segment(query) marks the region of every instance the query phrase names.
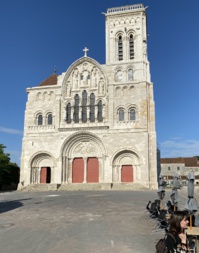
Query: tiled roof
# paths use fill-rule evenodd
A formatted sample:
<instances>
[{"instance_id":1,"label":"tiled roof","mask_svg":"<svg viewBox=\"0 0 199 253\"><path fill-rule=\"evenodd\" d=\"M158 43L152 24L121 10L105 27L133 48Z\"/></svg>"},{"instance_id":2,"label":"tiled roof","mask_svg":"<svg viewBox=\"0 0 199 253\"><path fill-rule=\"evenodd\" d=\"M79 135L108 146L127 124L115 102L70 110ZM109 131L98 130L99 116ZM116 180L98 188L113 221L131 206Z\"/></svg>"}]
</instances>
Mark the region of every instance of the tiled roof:
<instances>
[{"instance_id":1,"label":"tiled roof","mask_svg":"<svg viewBox=\"0 0 199 253\"><path fill-rule=\"evenodd\" d=\"M186 157L170 158L161 158L161 164L172 164L174 163L178 164L182 163L180 164L185 164L186 167L193 167L197 166L198 168L199 164L199 159L196 155L195 157Z\"/></svg>"},{"instance_id":2,"label":"tiled roof","mask_svg":"<svg viewBox=\"0 0 199 253\"><path fill-rule=\"evenodd\" d=\"M46 79L41 83L37 86L46 86L53 85L57 85L57 77L56 73L54 73Z\"/></svg>"}]
</instances>

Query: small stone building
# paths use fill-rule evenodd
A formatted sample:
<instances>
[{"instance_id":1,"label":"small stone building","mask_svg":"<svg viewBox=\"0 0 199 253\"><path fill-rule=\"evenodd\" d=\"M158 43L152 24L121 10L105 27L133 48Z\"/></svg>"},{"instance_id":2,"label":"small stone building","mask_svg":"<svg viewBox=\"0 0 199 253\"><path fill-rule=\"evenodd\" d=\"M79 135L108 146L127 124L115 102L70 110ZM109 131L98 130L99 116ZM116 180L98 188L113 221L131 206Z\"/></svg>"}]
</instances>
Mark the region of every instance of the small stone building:
<instances>
[{"instance_id":1,"label":"small stone building","mask_svg":"<svg viewBox=\"0 0 199 253\"><path fill-rule=\"evenodd\" d=\"M34 88L27 88L28 99L26 104L21 162L21 171L19 189L30 185L53 184L64 186L76 184L82 185L89 184L101 185L106 184L114 185L119 184L139 185L149 188L157 188L157 168L156 145L155 117L153 91L153 84L150 77L150 70L147 52L147 38L146 15L145 7L141 4L137 4L108 9L105 14L106 30L106 64L101 64L88 56L88 48L83 49L84 55L71 64L66 71L59 75L55 73Z\"/></svg>"},{"instance_id":2,"label":"small stone building","mask_svg":"<svg viewBox=\"0 0 199 253\"><path fill-rule=\"evenodd\" d=\"M187 176L190 172L194 174L195 176L195 184L198 185L199 183L199 157L197 156L193 156L195 157L188 157L168 158L161 158L161 173L163 177L164 177L168 184L172 184L173 179L173 175L178 174L181 180L182 184L183 185L187 185Z\"/></svg>"}]
</instances>

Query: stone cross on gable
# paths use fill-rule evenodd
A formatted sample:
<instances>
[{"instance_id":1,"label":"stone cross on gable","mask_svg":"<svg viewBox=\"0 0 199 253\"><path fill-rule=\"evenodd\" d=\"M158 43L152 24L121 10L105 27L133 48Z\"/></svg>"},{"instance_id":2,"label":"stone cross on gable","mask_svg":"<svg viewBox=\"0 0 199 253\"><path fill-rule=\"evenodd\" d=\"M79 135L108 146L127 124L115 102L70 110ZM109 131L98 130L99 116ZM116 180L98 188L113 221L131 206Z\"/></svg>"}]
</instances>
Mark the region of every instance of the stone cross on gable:
<instances>
[{"instance_id":1,"label":"stone cross on gable","mask_svg":"<svg viewBox=\"0 0 199 253\"><path fill-rule=\"evenodd\" d=\"M89 51L89 50L86 46L83 50L85 54L84 53L84 57L87 57L87 51Z\"/></svg>"}]
</instances>

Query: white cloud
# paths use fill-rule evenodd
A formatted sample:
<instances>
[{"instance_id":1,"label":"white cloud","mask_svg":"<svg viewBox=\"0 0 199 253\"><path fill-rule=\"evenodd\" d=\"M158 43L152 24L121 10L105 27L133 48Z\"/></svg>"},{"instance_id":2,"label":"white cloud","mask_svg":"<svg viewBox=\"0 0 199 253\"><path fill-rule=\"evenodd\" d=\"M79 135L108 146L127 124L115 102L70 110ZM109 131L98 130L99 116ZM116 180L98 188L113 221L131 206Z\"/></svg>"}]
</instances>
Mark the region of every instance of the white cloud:
<instances>
[{"instance_id":1,"label":"white cloud","mask_svg":"<svg viewBox=\"0 0 199 253\"><path fill-rule=\"evenodd\" d=\"M0 132L2 132L10 134L14 134L23 135L23 132L15 129L6 128L2 127L0 127Z\"/></svg>"},{"instance_id":2,"label":"white cloud","mask_svg":"<svg viewBox=\"0 0 199 253\"><path fill-rule=\"evenodd\" d=\"M167 157L165 158L174 157L186 157L199 156L199 140L187 140L180 138L174 138L172 139L162 142L160 144L161 157Z\"/></svg>"}]
</instances>

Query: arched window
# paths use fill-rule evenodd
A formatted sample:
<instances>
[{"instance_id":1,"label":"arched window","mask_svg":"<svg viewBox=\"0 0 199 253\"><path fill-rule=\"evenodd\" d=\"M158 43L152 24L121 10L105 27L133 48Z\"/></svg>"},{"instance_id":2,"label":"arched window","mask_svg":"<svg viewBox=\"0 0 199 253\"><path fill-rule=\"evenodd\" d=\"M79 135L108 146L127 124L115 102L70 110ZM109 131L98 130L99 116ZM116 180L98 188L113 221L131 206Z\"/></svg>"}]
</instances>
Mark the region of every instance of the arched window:
<instances>
[{"instance_id":1,"label":"arched window","mask_svg":"<svg viewBox=\"0 0 199 253\"><path fill-rule=\"evenodd\" d=\"M90 122L95 122L95 97L94 93L91 93L90 98Z\"/></svg>"},{"instance_id":2,"label":"arched window","mask_svg":"<svg viewBox=\"0 0 199 253\"><path fill-rule=\"evenodd\" d=\"M132 81L133 79L133 69L129 69L128 72L128 81Z\"/></svg>"},{"instance_id":3,"label":"arched window","mask_svg":"<svg viewBox=\"0 0 199 253\"><path fill-rule=\"evenodd\" d=\"M66 121L68 124L71 123L71 103L68 103L66 107Z\"/></svg>"},{"instance_id":4,"label":"arched window","mask_svg":"<svg viewBox=\"0 0 199 253\"><path fill-rule=\"evenodd\" d=\"M53 121L52 123L53 120L51 112L49 115L48 113L47 119L47 123L48 125L52 125Z\"/></svg>"},{"instance_id":5,"label":"arched window","mask_svg":"<svg viewBox=\"0 0 199 253\"><path fill-rule=\"evenodd\" d=\"M82 122L87 122L87 92L84 90L82 93Z\"/></svg>"},{"instance_id":6,"label":"arched window","mask_svg":"<svg viewBox=\"0 0 199 253\"><path fill-rule=\"evenodd\" d=\"M130 53L129 51L130 55L130 59L134 59L134 41L133 36L131 33L129 40L129 45Z\"/></svg>"},{"instance_id":7,"label":"arched window","mask_svg":"<svg viewBox=\"0 0 199 253\"><path fill-rule=\"evenodd\" d=\"M136 112L134 108L131 108L129 111L129 117L130 121L132 121L136 120Z\"/></svg>"},{"instance_id":8,"label":"arched window","mask_svg":"<svg viewBox=\"0 0 199 253\"><path fill-rule=\"evenodd\" d=\"M80 95L76 94L74 100L75 100L74 107L74 121L75 123L79 123L79 96Z\"/></svg>"},{"instance_id":9,"label":"arched window","mask_svg":"<svg viewBox=\"0 0 199 253\"><path fill-rule=\"evenodd\" d=\"M122 108L121 107L118 111L119 121L124 121L124 109Z\"/></svg>"},{"instance_id":10,"label":"arched window","mask_svg":"<svg viewBox=\"0 0 199 253\"><path fill-rule=\"evenodd\" d=\"M42 125L43 123L43 117L40 113L38 116L38 125Z\"/></svg>"},{"instance_id":11,"label":"arched window","mask_svg":"<svg viewBox=\"0 0 199 253\"><path fill-rule=\"evenodd\" d=\"M118 39L118 59L119 61L123 60L123 47L122 36L120 35Z\"/></svg>"},{"instance_id":12,"label":"arched window","mask_svg":"<svg viewBox=\"0 0 199 253\"><path fill-rule=\"evenodd\" d=\"M97 116L98 122L102 122L103 121L102 108L103 104L102 106L102 102L101 99L98 103L98 115Z\"/></svg>"}]
</instances>

